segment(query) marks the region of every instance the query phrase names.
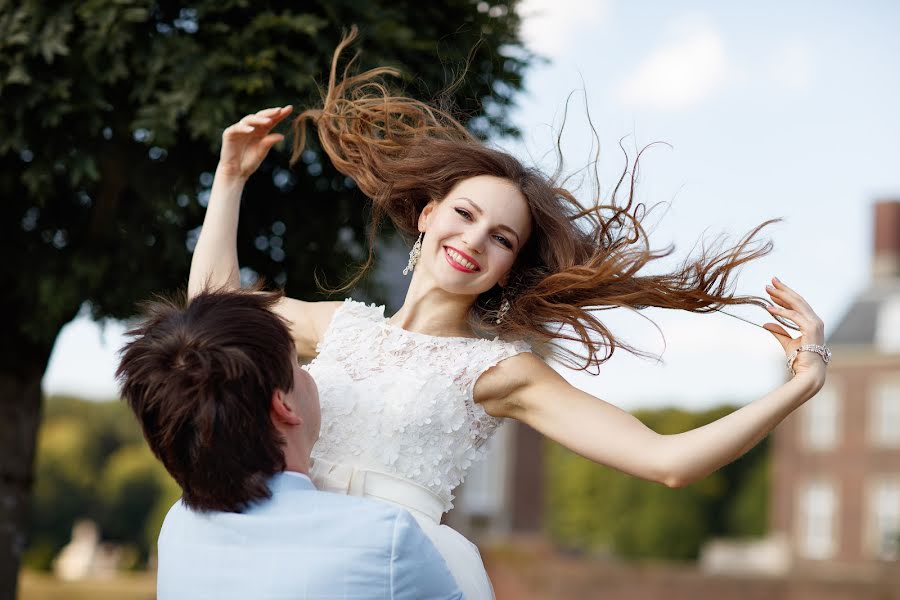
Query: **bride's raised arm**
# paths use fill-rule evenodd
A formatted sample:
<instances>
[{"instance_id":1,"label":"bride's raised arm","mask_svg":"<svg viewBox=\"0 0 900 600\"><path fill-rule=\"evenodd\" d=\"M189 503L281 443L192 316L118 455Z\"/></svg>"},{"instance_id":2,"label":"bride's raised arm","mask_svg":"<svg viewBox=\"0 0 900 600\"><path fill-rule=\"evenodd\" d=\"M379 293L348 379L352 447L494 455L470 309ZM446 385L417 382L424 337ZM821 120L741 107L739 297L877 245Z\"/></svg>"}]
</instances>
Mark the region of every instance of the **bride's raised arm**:
<instances>
[{"instance_id":1,"label":"bride's raised arm","mask_svg":"<svg viewBox=\"0 0 900 600\"><path fill-rule=\"evenodd\" d=\"M239 266L237 252L237 230L241 197L246 181L258 168L273 145L284 139L281 134L271 133L273 129L293 111L291 106L266 109L246 116L223 131L222 148L201 232L193 254L188 285L188 298L193 297L205 288L223 289L236 289L240 287ZM314 355L317 342L323 334L338 302L308 302L282 297L273 310L288 321L298 354L305 357Z\"/></svg>"},{"instance_id":2,"label":"bride's raised arm","mask_svg":"<svg viewBox=\"0 0 900 600\"><path fill-rule=\"evenodd\" d=\"M205 287L235 289L240 287L239 268L237 254L237 229L241 196L247 179L256 171L273 145L284 139L282 135L270 132L276 125L291 113L292 106L265 109L247 116L224 130L222 137L222 147L200 235L192 257L188 286L188 298L193 297Z\"/></svg>"},{"instance_id":3,"label":"bride's raised arm","mask_svg":"<svg viewBox=\"0 0 900 600\"><path fill-rule=\"evenodd\" d=\"M681 487L699 480L741 456L756 444L789 414L814 395L825 382L825 362L814 352L800 352L793 363L795 376L770 393L714 422L687 432L670 435L657 434L630 414L572 386L536 356L527 352L508 359L485 373L475 387L475 397L491 415L515 418L527 424L573 451L593 461L641 478L662 483L670 487ZM770 323L765 326L781 343L788 355L804 344L822 345L825 341L822 322L801 296L779 281L774 279L768 291L777 306L771 309L772 314L792 319L800 328L801 336L794 340L778 325Z\"/></svg>"}]
</instances>

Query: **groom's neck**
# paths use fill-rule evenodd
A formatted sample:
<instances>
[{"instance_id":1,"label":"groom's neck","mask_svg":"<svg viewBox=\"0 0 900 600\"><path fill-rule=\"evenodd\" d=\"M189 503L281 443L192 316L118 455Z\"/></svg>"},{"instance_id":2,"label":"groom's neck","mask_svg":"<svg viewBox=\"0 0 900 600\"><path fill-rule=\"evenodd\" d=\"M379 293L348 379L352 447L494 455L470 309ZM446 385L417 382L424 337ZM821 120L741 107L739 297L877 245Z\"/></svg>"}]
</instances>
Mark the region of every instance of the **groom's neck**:
<instances>
[{"instance_id":1,"label":"groom's neck","mask_svg":"<svg viewBox=\"0 0 900 600\"><path fill-rule=\"evenodd\" d=\"M309 476L310 464L309 456L295 456L291 457L286 454L285 459L285 471L300 473Z\"/></svg>"}]
</instances>

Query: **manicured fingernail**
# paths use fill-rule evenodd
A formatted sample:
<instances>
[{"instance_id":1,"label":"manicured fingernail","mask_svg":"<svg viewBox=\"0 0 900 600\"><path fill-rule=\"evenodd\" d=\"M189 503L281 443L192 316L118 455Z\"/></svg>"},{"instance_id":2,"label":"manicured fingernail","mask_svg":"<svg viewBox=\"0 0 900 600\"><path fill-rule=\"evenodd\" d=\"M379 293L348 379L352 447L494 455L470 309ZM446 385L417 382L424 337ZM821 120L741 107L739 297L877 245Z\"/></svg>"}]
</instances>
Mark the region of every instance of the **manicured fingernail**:
<instances>
[{"instance_id":1,"label":"manicured fingernail","mask_svg":"<svg viewBox=\"0 0 900 600\"><path fill-rule=\"evenodd\" d=\"M780 279L776 277L773 276L773 281L778 282L780 282Z\"/></svg>"},{"instance_id":2,"label":"manicured fingernail","mask_svg":"<svg viewBox=\"0 0 900 600\"><path fill-rule=\"evenodd\" d=\"M775 289L772 285L768 285L768 284L764 287L769 290L773 290Z\"/></svg>"}]
</instances>

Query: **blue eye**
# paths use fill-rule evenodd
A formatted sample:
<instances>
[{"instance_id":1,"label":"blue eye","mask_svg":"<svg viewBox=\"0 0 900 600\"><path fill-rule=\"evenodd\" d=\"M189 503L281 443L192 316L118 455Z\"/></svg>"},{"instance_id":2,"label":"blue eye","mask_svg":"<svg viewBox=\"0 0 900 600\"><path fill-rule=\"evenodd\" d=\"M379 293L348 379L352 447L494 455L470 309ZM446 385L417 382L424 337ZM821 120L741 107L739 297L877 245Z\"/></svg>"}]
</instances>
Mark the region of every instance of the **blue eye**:
<instances>
[{"instance_id":1,"label":"blue eye","mask_svg":"<svg viewBox=\"0 0 900 600\"><path fill-rule=\"evenodd\" d=\"M493 238L505 247L512 250L512 243L502 236L497 235ZM453 209L467 221L471 221L472 217L470 213L464 209L458 208Z\"/></svg>"}]
</instances>

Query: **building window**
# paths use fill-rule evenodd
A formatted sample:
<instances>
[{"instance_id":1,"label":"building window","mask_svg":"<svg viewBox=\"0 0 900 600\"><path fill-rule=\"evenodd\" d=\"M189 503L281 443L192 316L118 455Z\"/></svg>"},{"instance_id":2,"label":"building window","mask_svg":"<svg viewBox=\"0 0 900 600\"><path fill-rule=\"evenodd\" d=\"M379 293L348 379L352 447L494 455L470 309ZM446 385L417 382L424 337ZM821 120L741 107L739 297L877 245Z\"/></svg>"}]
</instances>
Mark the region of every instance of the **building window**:
<instances>
[{"instance_id":1,"label":"building window","mask_svg":"<svg viewBox=\"0 0 900 600\"><path fill-rule=\"evenodd\" d=\"M900 379L884 379L875 384L870 400L869 423L870 437L873 444L879 447L895 448L900 447Z\"/></svg>"},{"instance_id":2,"label":"building window","mask_svg":"<svg viewBox=\"0 0 900 600\"><path fill-rule=\"evenodd\" d=\"M840 416L840 399L833 383L826 383L816 395L805 403L801 412L802 430L803 441L805 446L813 450L826 450L834 448L838 444Z\"/></svg>"},{"instance_id":3,"label":"building window","mask_svg":"<svg viewBox=\"0 0 900 600\"><path fill-rule=\"evenodd\" d=\"M508 461L513 451L514 435L513 427L500 427L487 443L488 447L485 459L474 464L468 472L460 494L460 499L457 506L461 513L471 516L488 518L502 516L506 508L507 496L506 475L508 468ZM503 526L500 522L493 524L499 527Z\"/></svg>"},{"instance_id":4,"label":"building window","mask_svg":"<svg viewBox=\"0 0 900 600\"><path fill-rule=\"evenodd\" d=\"M875 333L875 345L878 350L883 353L895 353L900 352L900 297L895 296L885 300L880 309L877 319L877 325Z\"/></svg>"},{"instance_id":5,"label":"building window","mask_svg":"<svg viewBox=\"0 0 900 600\"><path fill-rule=\"evenodd\" d=\"M834 486L829 482L822 480L816 480L808 483L801 488L799 499L799 517L798 521L800 537L799 552L805 558L818 560L831 558L837 551L837 496Z\"/></svg>"},{"instance_id":6,"label":"building window","mask_svg":"<svg viewBox=\"0 0 900 600\"><path fill-rule=\"evenodd\" d=\"M885 560L894 560L900 557L900 478L884 478L876 481L870 492L869 513L871 554L875 557Z\"/></svg>"}]
</instances>

